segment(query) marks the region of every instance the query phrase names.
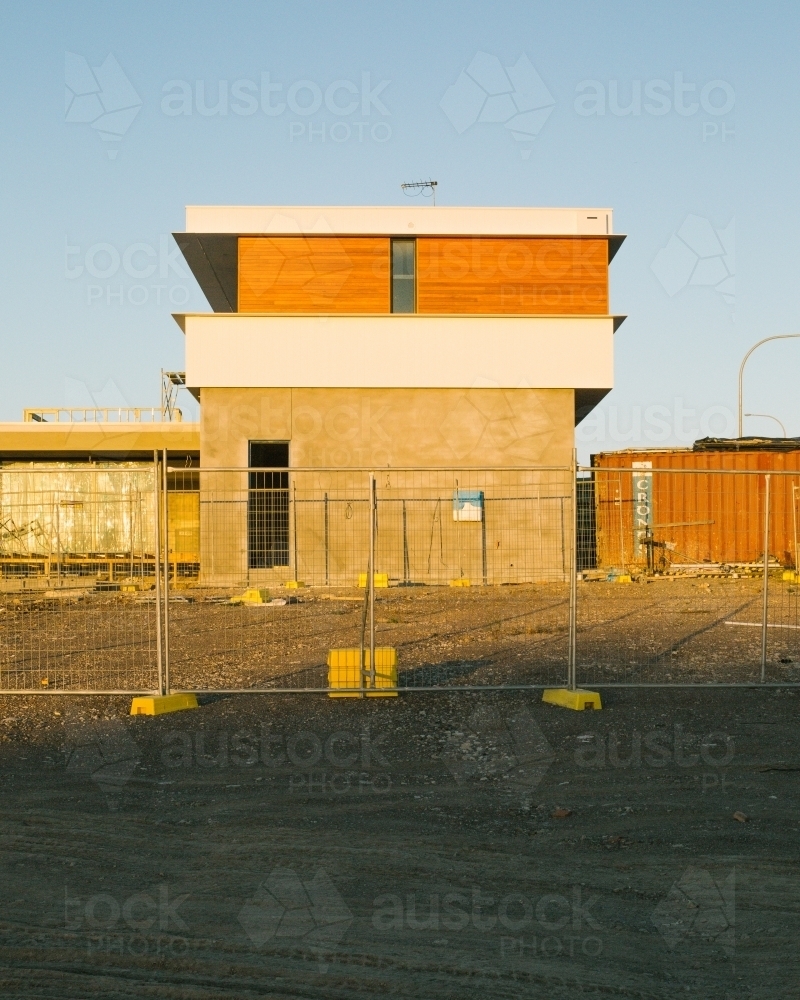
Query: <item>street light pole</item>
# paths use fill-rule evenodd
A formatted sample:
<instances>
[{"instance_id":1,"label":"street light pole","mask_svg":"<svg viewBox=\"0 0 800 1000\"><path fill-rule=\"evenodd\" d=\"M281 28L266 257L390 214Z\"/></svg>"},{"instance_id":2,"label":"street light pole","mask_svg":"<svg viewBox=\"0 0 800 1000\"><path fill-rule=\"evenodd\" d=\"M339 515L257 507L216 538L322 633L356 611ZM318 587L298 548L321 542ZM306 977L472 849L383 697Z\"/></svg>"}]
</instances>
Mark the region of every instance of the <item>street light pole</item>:
<instances>
[{"instance_id":1,"label":"street light pole","mask_svg":"<svg viewBox=\"0 0 800 1000\"><path fill-rule=\"evenodd\" d=\"M751 413L745 413L744 416L749 417L754 417L773 420L781 427L783 438L787 437L784 424L776 417L769 414Z\"/></svg>"},{"instance_id":2,"label":"street light pole","mask_svg":"<svg viewBox=\"0 0 800 1000\"><path fill-rule=\"evenodd\" d=\"M800 338L800 333L793 333L795 334L776 335L765 338L759 341L751 347L745 355L740 365L738 383L738 436L740 439L743 435L743 375L745 365L751 354L759 347L765 343L780 339L787 339Z\"/></svg>"}]
</instances>

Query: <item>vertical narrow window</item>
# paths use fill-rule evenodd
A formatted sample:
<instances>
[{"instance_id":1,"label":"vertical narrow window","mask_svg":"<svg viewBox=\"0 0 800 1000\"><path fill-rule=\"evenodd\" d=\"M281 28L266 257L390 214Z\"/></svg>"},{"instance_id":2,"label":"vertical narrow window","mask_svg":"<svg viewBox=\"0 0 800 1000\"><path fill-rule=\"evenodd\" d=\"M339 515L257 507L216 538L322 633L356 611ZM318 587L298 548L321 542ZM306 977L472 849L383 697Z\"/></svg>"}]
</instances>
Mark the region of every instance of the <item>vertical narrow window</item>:
<instances>
[{"instance_id":1,"label":"vertical narrow window","mask_svg":"<svg viewBox=\"0 0 800 1000\"><path fill-rule=\"evenodd\" d=\"M415 313L415 247L416 241L412 239L392 239L391 244L392 266L392 313Z\"/></svg>"},{"instance_id":2,"label":"vertical narrow window","mask_svg":"<svg viewBox=\"0 0 800 1000\"><path fill-rule=\"evenodd\" d=\"M251 469L267 469L271 471L249 471L248 511L248 564L250 569L269 568L289 565L289 476L288 471L289 463L289 443L250 441L249 446L249 465Z\"/></svg>"}]
</instances>

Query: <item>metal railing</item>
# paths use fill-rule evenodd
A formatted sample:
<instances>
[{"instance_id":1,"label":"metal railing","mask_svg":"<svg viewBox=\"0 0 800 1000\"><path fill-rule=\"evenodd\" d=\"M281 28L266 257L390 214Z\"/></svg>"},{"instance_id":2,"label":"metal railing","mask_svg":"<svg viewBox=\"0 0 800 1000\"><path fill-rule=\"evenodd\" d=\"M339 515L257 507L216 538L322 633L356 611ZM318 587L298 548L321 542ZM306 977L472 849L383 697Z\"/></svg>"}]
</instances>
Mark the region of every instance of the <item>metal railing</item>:
<instances>
[{"instance_id":1,"label":"metal railing","mask_svg":"<svg viewBox=\"0 0 800 1000\"><path fill-rule=\"evenodd\" d=\"M169 411L156 407L53 407L49 408L29 408L23 410L23 422L52 423L50 422L82 423L178 422L182 421L182 411L174 407Z\"/></svg>"}]
</instances>

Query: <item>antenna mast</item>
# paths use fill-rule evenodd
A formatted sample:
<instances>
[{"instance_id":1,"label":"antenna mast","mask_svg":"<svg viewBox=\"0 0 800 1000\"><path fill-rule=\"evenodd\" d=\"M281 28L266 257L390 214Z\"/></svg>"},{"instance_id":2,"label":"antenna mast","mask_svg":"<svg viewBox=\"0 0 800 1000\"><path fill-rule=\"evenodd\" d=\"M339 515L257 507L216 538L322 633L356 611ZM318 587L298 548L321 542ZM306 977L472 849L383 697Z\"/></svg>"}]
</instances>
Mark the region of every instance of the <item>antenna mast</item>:
<instances>
[{"instance_id":1,"label":"antenna mast","mask_svg":"<svg viewBox=\"0 0 800 1000\"><path fill-rule=\"evenodd\" d=\"M435 190L438 185L438 181L429 180L423 181L403 183L400 185L407 197L413 197L421 194L425 197L433 197L433 206L436 206L435 197L436 192Z\"/></svg>"}]
</instances>

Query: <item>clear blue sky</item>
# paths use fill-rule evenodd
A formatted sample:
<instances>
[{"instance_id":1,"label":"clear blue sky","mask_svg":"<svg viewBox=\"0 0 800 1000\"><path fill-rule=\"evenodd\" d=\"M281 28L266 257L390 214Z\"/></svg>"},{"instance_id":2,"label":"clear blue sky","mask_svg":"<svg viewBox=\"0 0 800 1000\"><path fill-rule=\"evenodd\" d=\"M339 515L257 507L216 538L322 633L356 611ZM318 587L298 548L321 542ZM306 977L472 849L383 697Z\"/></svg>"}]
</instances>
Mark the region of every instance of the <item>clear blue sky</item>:
<instances>
[{"instance_id":1,"label":"clear blue sky","mask_svg":"<svg viewBox=\"0 0 800 1000\"><path fill-rule=\"evenodd\" d=\"M800 330L798 315L798 106L800 79L796 69L800 5L788 3L487 3L73 2L2 4L2 177L0 419L19 419L23 406L98 403L156 404L159 368L182 367L182 337L169 311L208 308L190 275L175 269L168 233L182 228L186 203L400 204L402 180L437 178L439 203L461 205L611 206L617 231L630 234L612 267L612 310L629 315L616 337L616 388L601 407L604 417L579 431L581 453L646 443L687 442L704 430L733 433L738 363L745 349L762 336ZM779 417L790 434L800 434L800 340L762 348L748 367L745 409ZM482 88L503 94L507 73L524 54L542 79L531 103L553 108L520 142L502 121L469 123ZM330 97L343 115L327 108L301 113L336 81L345 81ZM439 102L467 69L469 95L458 89L446 114ZM754 418L745 425L754 432L774 433L775 423ZM164 104L164 96L189 91L185 106ZM264 73L273 89L259 108ZM375 97L362 102L363 73ZM509 117L501 96L495 118Z\"/></svg>"}]
</instances>

